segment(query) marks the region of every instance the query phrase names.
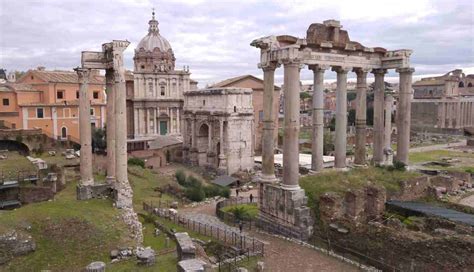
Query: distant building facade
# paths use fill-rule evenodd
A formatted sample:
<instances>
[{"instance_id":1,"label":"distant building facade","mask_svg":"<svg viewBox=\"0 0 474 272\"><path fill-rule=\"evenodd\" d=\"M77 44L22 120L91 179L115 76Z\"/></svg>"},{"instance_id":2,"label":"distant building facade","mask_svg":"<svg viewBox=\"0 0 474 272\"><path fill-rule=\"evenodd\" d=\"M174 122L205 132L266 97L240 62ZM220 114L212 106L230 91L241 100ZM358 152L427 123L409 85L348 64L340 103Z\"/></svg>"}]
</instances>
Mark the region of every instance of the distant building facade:
<instances>
[{"instance_id":1,"label":"distant building facade","mask_svg":"<svg viewBox=\"0 0 474 272\"><path fill-rule=\"evenodd\" d=\"M151 139L159 135L171 135L180 136L182 132L182 113L184 97L183 93L197 89L197 82L190 79L189 67L182 70L175 70L175 57L170 44L159 32L158 23L153 14L152 18L149 22L148 34L139 42L135 50L134 61L134 69L133 73L128 73L127 92L128 134L129 138L138 139Z\"/></svg>"},{"instance_id":2,"label":"distant building facade","mask_svg":"<svg viewBox=\"0 0 474 272\"><path fill-rule=\"evenodd\" d=\"M263 80L252 75L244 75L224 80L211 86L213 88L233 87L236 88L252 88L252 100L254 120L254 128L253 126L254 134L254 152L260 155L262 148L263 120ZM275 127L279 128L278 127L278 113L280 101L280 88L277 86L274 87L273 103L274 121ZM277 128L274 132L274 138L276 144L277 142L278 132Z\"/></svg>"},{"instance_id":3,"label":"distant building facade","mask_svg":"<svg viewBox=\"0 0 474 272\"><path fill-rule=\"evenodd\" d=\"M78 117L79 117L78 106L79 84L77 74L73 71L49 71L42 67L38 67L38 69L30 70L17 80L11 74L8 81L0 84L0 101L1 99L0 116L4 127L14 129L19 129L40 128L45 135L58 140L70 140L75 142L79 142L79 126ZM103 128L106 121L105 106L105 79L98 72L93 70L90 80L89 87L89 93L91 104L91 122L94 127Z\"/></svg>"},{"instance_id":4,"label":"distant building facade","mask_svg":"<svg viewBox=\"0 0 474 272\"><path fill-rule=\"evenodd\" d=\"M412 129L417 131L454 132L459 131L465 128L474 126L474 75L465 75L460 69L456 69L441 76L435 77L424 78L418 81L413 84L414 93L412 103Z\"/></svg>"},{"instance_id":5,"label":"distant building facade","mask_svg":"<svg viewBox=\"0 0 474 272\"><path fill-rule=\"evenodd\" d=\"M230 175L239 171L252 170L254 163L253 143L254 113L252 103L252 89L246 88L212 88L184 93L185 98L184 113L184 136L183 156L184 161L201 167L206 167L217 169L220 173Z\"/></svg>"}]
</instances>

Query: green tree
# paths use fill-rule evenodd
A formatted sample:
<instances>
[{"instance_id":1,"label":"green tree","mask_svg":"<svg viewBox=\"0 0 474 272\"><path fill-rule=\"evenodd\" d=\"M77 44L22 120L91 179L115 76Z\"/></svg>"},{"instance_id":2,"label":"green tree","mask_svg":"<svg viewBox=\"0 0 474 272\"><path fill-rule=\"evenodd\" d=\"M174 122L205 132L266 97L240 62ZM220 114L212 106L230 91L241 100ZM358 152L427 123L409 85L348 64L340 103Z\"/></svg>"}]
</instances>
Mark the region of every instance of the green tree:
<instances>
[{"instance_id":1,"label":"green tree","mask_svg":"<svg viewBox=\"0 0 474 272\"><path fill-rule=\"evenodd\" d=\"M106 147L107 149L106 134L106 130L101 128L93 128L92 133L92 148L93 152L96 152L105 153Z\"/></svg>"},{"instance_id":2,"label":"green tree","mask_svg":"<svg viewBox=\"0 0 474 272\"><path fill-rule=\"evenodd\" d=\"M356 117L356 111L355 109L351 109L349 110L348 119L348 125L355 125Z\"/></svg>"}]
</instances>

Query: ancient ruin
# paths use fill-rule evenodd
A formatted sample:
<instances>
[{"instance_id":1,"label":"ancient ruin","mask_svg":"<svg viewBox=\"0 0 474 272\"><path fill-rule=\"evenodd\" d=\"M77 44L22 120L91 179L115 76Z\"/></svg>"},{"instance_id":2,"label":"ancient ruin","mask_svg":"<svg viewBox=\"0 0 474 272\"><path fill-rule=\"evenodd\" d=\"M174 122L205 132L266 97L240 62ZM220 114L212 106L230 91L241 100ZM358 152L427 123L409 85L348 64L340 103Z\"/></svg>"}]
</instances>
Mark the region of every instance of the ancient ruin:
<instances>
[{"instance_id":1,"label":"ancient ruin","mask_svg":"<svg viewBox=\"0 0 474 272\"><path fill-rule=\"evenodd\" d=\"M340 22L335 20L328 20L323 23L315 23L309 26L306 38L299 38L288 35L262 37L253 41L251 45L260 49L261 56L259 66L264 71L265 93L264 105L265 131L263 138L263 165L260 189L260 200L261 217L286 227L289 232L295 232L304 237L308 237L312 231L312 224L304 192L298 185L299 175L299 167L298 163L299 149L298 141L300 125L299 107L300 69L306 64L314 73L313 112L313 134L312 143L313 147L312 162L313 170L318 171L322 169L323 153L323 114L322 99L324 72L330 68L337 73L336 131L335 152L335 168L342 169L346 168L347 113L347 74L352 71L357 74L356 145L355 164L366 164L365 136L366 132L366 113L367 73L372 72L375 77L374 120L374 164L383 164L384 138L384 76L388 69L395 69L400 75L400 87L397 114L397 145L396 160L407 164L410 135L410 112L412 88L412 74L415 70L410 67L409 59L412 50L401 50L389 51L381 47L369 48L349 39L347 31L342 29ZM284 114L283 177L281 183L275 178L273 157L274 149L271 104L275 68L284 65L284 91L285 105Z\"/></svg>"},{"instance_id":2,"label":"ancient ruin","mask_svg":"<svg viewBox=\"0 0 474 272\"><path fill-rule=\"evenodd\" d=\"M143 240L141 225L136 214L133 210L132 201L133 193L128 180L127 167L126 102L124 69L123 64L123 52L131 42L120 40L115 40L111 42L103 44L101 52L82 52L82 67L76 69L81 80L82 77L81 86L81 90L87 90L87 80L90 69L102 69L106 70L106 91L114 100L108 98L107 115L111 119L107 119L107 123L112 125L108 126L107 143L108 145L107 150L113 152L108 152L107 171L107 180L113 189L115 202L116 207L125 210L121 217L129 226L138 244ZM78 199L88 199L92 197L95 186L92 177L92 154L90 146L91 130L91 124L89 120L89 113L90 103L87 97L86 91L80 91L81 127L81 143L84 150L81 147L81 180L78 186L77 193ZM113 131L108 127L114 127Z\"/></svg>"},{"instance_id":3,"label":"ancient ruin","mask_svg":"<svg viewBox=\"0 0 474 272\"><path fill-rule=\"evenodd\" d=\"M213 169L217 169L219 173L229 175L241 170L252 170L254 165L253 148L253 122L254 124L252 101L252 90L244 88L232 88L213 88L196 91L191 91L184 93L185 97L184 114L184 144L183 151L184 160L192 164Z\"/></svg>"}]
</instances>

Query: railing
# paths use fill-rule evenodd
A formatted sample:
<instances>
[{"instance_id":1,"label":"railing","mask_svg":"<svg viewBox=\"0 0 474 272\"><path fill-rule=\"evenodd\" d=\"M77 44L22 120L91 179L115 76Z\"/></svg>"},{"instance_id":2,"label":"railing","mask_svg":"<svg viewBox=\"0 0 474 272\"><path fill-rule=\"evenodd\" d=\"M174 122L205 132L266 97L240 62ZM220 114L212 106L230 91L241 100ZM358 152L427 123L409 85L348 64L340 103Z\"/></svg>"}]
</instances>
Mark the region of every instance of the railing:
<instances>
[{"instance_id":1,"label":"railing","mask_svg":"<svg viewBox=\"0 0 474 272\"><path fill-rule=\"evenodd\" d=\"M160 209L147 203L143 202L143 209L147 212L169 220L192 231L196 232L202 235L214 238L224 244L239 249L241 252L251 256L264 255L264 243L257 239L237 232L209 224L202 223L171 212L166 209Z\"/></svg>"},{"instance_id":2,"label":"railing","mask_svg":"<svg viewBox=\"0 0 474 272\"><path fill-rule=\"evenodd\" d=\"M247 229L250 230L255 227L258 222L252 219L245 219L239 220L231 213L225 212L221 209L228 206L233 206L243 204L258 204L258 198L254 196L251 200L249 197L238 197L224 200L216 203L216 211L215 209L216 216L227 224L235 226L239 224L242 224L243 229Z\"/></svg>"},{"instance_id":3,"label":"railing","mask_svg":"<svg viewBox=\"0 0 474 272\"><path fill-rule=\"evenodd\" d=\"M37 171L2 171L0 175L0 184L4 184L6 182L13 181L17 181L18 183L25 182L36 184L39 179L39 172Z\"/></svg>"}]
</instances>

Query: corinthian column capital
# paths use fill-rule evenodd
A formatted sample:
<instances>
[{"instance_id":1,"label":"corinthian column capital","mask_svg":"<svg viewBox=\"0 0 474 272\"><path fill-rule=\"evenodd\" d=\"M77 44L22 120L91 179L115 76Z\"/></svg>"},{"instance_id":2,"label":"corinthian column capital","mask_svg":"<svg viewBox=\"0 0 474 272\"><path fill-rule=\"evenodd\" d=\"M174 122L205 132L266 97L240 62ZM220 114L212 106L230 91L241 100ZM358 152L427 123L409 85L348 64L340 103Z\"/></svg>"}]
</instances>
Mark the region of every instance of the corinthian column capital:
<instances>
[{"instance_id":1,"label":"corinthian column capital","mask_svg":"<svg viewBox=\"0 0 474 272\"><path fill-rule=\"evenodd\" d=\"M333 68L332 66L332 71L334 71L338 73L339 74L346 74L353 69L351 68L353 67L339 66L334 66Z\"/></svg>"},{"instance_id":2,"label":"corinthian column capital","mask_svg":"<svg viewBox=\"0 0 474 272\"><path fill-rule=\"evenodd\" d=\"M85 84L89 82L90 73L91 69L87 68L86 68L76 67L78 68L74 68L74 72L75 70L78 76L78 80L80 84Z\"/></svg>"},{"instance_id":3,"label":"corinthian column capital","mask_svg":"<svg viewBox=\"0 0 474 272\"><path fill-rule=\"evenodd\" d=\"M371 73L373 73L375 75L382 75L382 76L386 74L387 73L387 69L383 69L379 68L377 69L373 69Z\"/></svg>"},{"instance_id":4,"label":"corinthian column capital","mask_svg":"<svg viewBox=\"0 0 474 272\"><path fill-rule=\"evenodd\" d=\"M319 72L324 72L324 71L329 69L331 67L328 65L323 65L318 64L314 65L308 65L308 68L314 72L314 73Z\"/></svg>"},{"instance_id":5,"label":"corinthian column capital","mask_svg":"<svg viewBox=\"0 0 474 272\"><path fill-rule=\"evenodd\" d=\"M259 69L260 67L264 72L267 71L273 71L280 66L280 64L276 62L270 62L263 64L259 65Z\"/></svg>"},{"instance_id":6,"label":"corinthian column capital","mask_svg":"<svg viewBox=\"0 0 474 272\"><path fill-rule=\"evenodd\" d=\"M302 63L300 59L294 58L290 58L292 59L285 59L281 61L284 66L296 66L300 67L300 66Z\"/></svg>"},{"instance_id":7,"label":"corinthian column capital","mask_svg":"<svg viewBox=\"0 0 474 272\"><path fill-rule=\"evenodd\" d=\"M358 78L359 77L366 77L367 75L371 70L370 68L363 68L355 67L353 70L353 72L355 72Z\"/></svg>"},{"instance_id":8,"label":"corinthian column capital","mask_svg":"<svg viewBox=\"0 0 474 272\"><path fill-rule=\"evenodd\" d=\"M415 70L416 69L409 67L405 67L407 68L397 68L396 71L397 72L401 74L412 74Z\"/></svg>"}]
</instances>

